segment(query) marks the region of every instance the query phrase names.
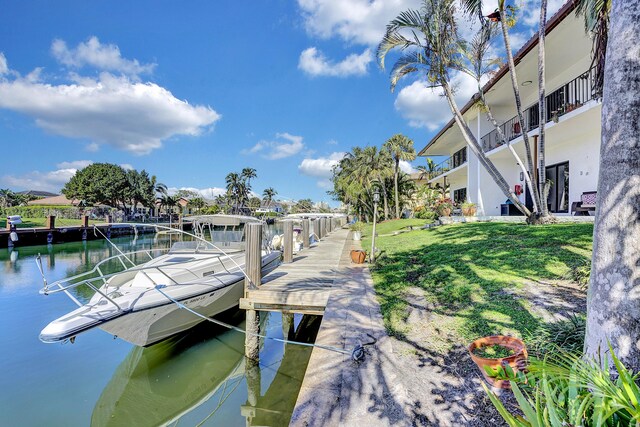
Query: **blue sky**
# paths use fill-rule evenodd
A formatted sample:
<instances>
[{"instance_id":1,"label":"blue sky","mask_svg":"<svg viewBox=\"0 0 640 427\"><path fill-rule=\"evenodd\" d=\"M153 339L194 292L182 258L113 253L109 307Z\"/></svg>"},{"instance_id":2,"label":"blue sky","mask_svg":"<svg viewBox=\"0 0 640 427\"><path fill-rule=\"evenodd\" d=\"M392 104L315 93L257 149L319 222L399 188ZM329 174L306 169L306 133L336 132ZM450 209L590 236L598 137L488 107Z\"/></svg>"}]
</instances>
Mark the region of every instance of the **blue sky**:
<instances>
[{"instance_id":1,"label":"blue sky","mask_svg":"<svg viewBox=\"0 0 640 427\"><path fill-rule=\"evenodd\" d=\"M402 11L420 4L414 0L285 0L87 2L83 1L39 1L19 2L2 0L0 4L0 118L0 188L59 190L76 170L92 162L109 162L148 171L170 187L199 189L207 197L221 192L226 174L247 167L257 168L258 178L251 182L256 193L273 186L282 198L328 201L330 168L351 146L380 145L393 134L402 133L413 139L419 150L451 116L439 95L425 88L420 80L409 80L393 93L389 91L388 71L379 70L373 54L387 22ZM532 33L538 16L523 6L523 19L513 35L518 48ZM473 93L473 86L461 82L460 101L465 102ZM550 1L550 13L560 8L561 0ZM421 157L413 162L413 167L425 163Z\"/></svg>"}]
</instances>

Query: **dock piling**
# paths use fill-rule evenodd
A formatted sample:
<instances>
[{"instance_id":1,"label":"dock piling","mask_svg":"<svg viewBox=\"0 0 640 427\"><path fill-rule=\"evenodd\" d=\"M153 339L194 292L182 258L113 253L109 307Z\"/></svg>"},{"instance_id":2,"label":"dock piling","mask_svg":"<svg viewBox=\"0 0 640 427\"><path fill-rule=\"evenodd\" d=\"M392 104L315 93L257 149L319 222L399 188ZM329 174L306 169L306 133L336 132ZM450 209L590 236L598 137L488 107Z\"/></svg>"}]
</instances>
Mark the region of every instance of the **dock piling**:
<instances>
[{"instance_id":1,"label":"dock piling","mask_svg":"<svg viewBox=\"0 0 640 427\"><path fill-rule=\"evenodd\" d=\"M302 222L303 244L303 248L309 248L310 246L310 220L308 219L303 219Z\"/></svg>"},{"instance_id":2,"label":"dock piling","mask_svg":"<svg viewBox=\"0 0 640 427\"><path fill-rule=\"evenodd\" d=\"M50 230L56 229L55 228L55 222L56 216L54 215L49 215L48 217L47 215L46 228Z\"/></svg>"},{"instance_id":3,"label":"dock piling","mask_svg":"<svg viewBox=\"0 0 640 427\"><path fill-rule=\"evenodd\" d=\"M261 253L262 223L248 223L246 226L246 249L245 254L246 258L245 265L246 275L244 285L244 295L246 298L248 290L254 290L259 288L261 281ZM259 337L255 335L260 333L260 319L258 311L250 309L246 311L245 356L250 359L258 360L259 356Z\"/></svg>"},{"instance_id":4,"label":"dock piling","mask_svg":"<svg viewBox=\"0 0 640 427\"><path fill-rule=\"evenodd\" d=\"M283 252L284 250L283 259L283 263L289 263L293 262L293 221L289 220L284 220L284 233Z\"/></svg>"}]
</instances>

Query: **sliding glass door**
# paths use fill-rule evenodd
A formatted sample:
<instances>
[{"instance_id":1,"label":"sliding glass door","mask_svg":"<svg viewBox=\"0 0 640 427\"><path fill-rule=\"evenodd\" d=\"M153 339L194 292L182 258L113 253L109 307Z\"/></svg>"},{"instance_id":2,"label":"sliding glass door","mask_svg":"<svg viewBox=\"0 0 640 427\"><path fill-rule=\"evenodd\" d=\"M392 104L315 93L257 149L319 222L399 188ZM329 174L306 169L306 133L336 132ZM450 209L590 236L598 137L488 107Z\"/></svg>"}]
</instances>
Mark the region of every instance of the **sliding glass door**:
<instances>
[{"instance_id":1,"label":"sliding glass door","mask_svg":"<svg viewBox=\"0 0 640 427\"><path fill-rule=\"evenodd\" d=\"M566 162L546 167L546 179L552 181L549 193L548 201L549 211L556 213L567 213L569 209L569 162Z\"/></svg>"}]
</instances>

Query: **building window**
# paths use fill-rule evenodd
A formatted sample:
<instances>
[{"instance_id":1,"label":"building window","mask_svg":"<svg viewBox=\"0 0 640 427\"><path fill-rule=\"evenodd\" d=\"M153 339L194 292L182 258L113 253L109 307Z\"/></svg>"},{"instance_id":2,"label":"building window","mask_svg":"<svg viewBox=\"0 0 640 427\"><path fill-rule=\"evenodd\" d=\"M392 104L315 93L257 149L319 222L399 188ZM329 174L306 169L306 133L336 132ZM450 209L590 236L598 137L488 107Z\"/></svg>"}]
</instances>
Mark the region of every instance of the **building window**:
<instances>
[{"instance_id":1,"label":"building window","mask_svg":"<svg viewBox=\"0 0 640 427\"><path fill-rule=\"evenodd\" d=\"M466 201L467 195L467 190L466 188L462 188L460 189L454 190L454 203L458 204L463 203Z\"/></svg>"},{"instance_id":2,"label":"building window","mask_svg":"<svg viewBox=\"0 0 640 427\"><path fill-rule=\"evenodd\" d=\"M460 150L454 153L452 157L452 168L455 168L463 164L467 161L467 147L465 147Z\"/></svg>"}]
</instances>

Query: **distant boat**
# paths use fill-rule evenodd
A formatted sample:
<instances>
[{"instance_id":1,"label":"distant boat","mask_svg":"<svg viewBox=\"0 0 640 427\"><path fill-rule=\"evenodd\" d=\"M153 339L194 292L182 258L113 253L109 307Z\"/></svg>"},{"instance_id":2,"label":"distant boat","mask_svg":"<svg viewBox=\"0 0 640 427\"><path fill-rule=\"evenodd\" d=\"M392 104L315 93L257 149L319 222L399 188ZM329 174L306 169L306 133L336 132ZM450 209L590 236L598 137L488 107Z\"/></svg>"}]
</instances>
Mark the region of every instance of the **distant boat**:
<instances>
[{"instance_id":1,"label":"distant boat","mask_svg":"<svg viewBox=\"0 0 640 427\"><path fill-rule=\"evenodd\" d=\"M47 294L64 292L80 307L47 324L40 334L40 340L49 343L72 339L84 332L98 328L138 346L148 346L194 326L204 319L180 308L173 300L206 317L210 317L237 305L243 293L245 256L244 249L244 227L248 222L261 222L251 217L224 215L210 215L192 218L195 235L195 240L176 242L165 255L159 250L145 250L119 254L101 261L91 271L61 280L45 287L40 293ZM267 248L262 251L262 275L266 275L280 264L281 252ZM96 294L84 305L70 294L68 290L85 284L94 289ZM112 268L119 267L116 273L103 274L103 269Z\"/></svg>"}]
</instances>

